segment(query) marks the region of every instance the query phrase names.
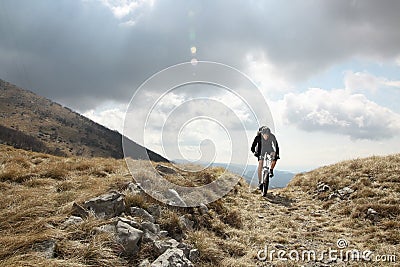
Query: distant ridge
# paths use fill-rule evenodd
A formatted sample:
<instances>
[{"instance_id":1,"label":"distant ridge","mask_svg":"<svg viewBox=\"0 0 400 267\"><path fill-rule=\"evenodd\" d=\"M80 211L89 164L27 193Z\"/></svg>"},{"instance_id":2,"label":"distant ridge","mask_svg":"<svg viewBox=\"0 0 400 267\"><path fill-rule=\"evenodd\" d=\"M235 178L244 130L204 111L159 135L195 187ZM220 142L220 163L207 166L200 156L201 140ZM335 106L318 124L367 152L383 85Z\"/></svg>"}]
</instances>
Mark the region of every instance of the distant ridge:
<instances>
[{"instance_id":1,"label":"distant ridge","mask_svg":"<svg viewBox=\"0 0 400 267\"><path fill-rule=\"evenodd\" d=\"M160 155L143 147L117 132L109 129L75 112L70 109L43 97L37 95L0 79L0 143L6 144L19 148L61 156L106 157L110 157L119 159L124 157L122 145L122 138L124 138L124 143L130 153L128 156L134 159L147 159L147 157L154 161L160 162L168 162L168 160Z\"/></svg>"}]
</instances>

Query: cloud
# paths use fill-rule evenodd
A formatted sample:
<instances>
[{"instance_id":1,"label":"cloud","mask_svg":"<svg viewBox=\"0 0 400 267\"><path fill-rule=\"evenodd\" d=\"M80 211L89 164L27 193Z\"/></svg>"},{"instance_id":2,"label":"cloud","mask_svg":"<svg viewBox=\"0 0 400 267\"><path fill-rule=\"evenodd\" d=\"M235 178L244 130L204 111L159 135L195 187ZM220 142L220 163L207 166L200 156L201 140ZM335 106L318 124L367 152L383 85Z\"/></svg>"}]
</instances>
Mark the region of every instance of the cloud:
<instances>
[{"instance_id":1,"label":"cloud","mask_svg":"<svg viewBox=\"0 0 400 267\"><path fill-rule=\"evenodd\" d=\"M367 99L364 95L358 94L352 94L347 90L339 89L328 91L317 88L311 88L305 92L296 94L292 93L285 95L283 102L285 107L284 110L284 116L287 123L294 125L303 130L311 132L318 131L344 135L348 136L353 139L360 139L377 140L388 139L400 134L400 115Z\"/></svg>"},{"instance_id":2,"label":"cloud","mask_svg":"<svg viewBox=\"0 0 400 267\"><path fill-rule=\"evenodd\" d=\"M367 72L360 72L346 71L344 80L346 89L354 92L357 91L367 91L376 92L380 88L387 86L394 87L400 87L400 81L390 80L386 78L382 77L377 77Z\"/></svg>"},{"instance_id":3,"label":"cloud","mask_svg":"<svg viewBox=\"0 0 400 267\"><path fill-rule=\"evenodd\" d=\"M400 53L400 17L398 13L400 1L331 1L327 3L319 1L182 1L177 4L172 1L87 0L83 1L58 0L26 1L2 0L0 8L0 31L2 35L0 46L0 77L44 96L55 100L73 108L85 111L94 108L103 102L111 100L118 102L127 101L143 81L163 68L192 59L191 46L197 47L196 56L199 60L218 61L246 71L254 71L254 75L268 87L284 88L297 81L303 81L335 64L355 57L381 61L394 60ZM253 60L246 59L249 54L254 54Z\"/></svg>"}]
</instances>

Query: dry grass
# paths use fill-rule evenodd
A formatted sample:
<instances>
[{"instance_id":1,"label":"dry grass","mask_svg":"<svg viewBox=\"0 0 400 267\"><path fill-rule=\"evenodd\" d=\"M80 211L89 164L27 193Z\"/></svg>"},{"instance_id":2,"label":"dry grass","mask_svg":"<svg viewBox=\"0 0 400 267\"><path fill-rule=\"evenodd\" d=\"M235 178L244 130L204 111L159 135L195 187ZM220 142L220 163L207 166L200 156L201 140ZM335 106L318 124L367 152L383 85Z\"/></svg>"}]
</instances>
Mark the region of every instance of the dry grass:
<instances>
[{"instance_id":1,"label":"dry grass","mask_svg":"<svg viewBox=\"0 0 400 267\"><path fill-rule=\"evenodd\" d=\"M201 256L196 266L272 266L257 259L257 252L266 246L275 249L283 247L287 250L336 248L336 240L343 237L349 241L349 248L368 249L381 254L399 253L400 193L399 179L400 167L400 156L393 156L351 160L298 175L285 189L275 190L266 198L262 198L258 192L252 192L243 180L223 198L207 205L210 213L201 216L197 208L175 208L162 205L161 217L156 220L164 230L199 249ZM124 192L127 206L136 206L147 209L153 204L161 204L145 194L132 194L126 187L132 180L124 161L98 158L61 158L0 146L0 246L0 266L134 266L142 259L154 260L155 256L151 245L143 245L135 260L121 257L122 250L111 235L94 231L96 227L110 222L90 217L79 224L62 228L63 223L70 214L73 202L81 203L90 198L112 190L118 190ZM179 172L180 175L165 175L170 181L187 186L196 186L208 183L224 173L224 169L217 168L194 172ZM39 242L56 240L56 257L48 258L34 249ZM134 161L131 166L137 170L136 175L144 180L154 174L146 162ZM337 198L328 200L326 196L346 186L355 190L348 199L341 200ZM332 189L323 197L316 194L316 186L319 181L328 184ZM179 219L183 214L194 222L193 230L184 229ZM273 266L297 266L294 262L285 262L274 260ZM379 214L374 218L367 216L368 209L373 209ZM388 266L376 262L372 266Z\"/></svg>"}]
</instances>

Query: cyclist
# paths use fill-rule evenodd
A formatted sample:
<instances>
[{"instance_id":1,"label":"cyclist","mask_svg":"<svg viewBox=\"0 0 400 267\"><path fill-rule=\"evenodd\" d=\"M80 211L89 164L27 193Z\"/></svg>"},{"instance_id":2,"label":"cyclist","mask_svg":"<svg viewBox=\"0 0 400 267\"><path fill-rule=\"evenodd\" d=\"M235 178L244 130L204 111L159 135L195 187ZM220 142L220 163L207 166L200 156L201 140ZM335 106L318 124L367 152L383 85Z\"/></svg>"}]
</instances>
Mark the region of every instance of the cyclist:
<instances>
[{"instance_id":1,"label":"cyclist","mask_svg":"<svg viewBox=\"0 0 400 267\"><path fill-rule=\"evenodd\" d=\"M264 126L259 128L259 129L251 147L251 150L258 159L259 164L258 165L258 175L259 187L261 187L261 180L262 170L264 158L263 158L266 152L272 156L272 160L270 170L270 177L274 176L273 170L279 158L279 146L276 138L274 134L272 134L269 128Z\"/></svg>"}]
</instances>

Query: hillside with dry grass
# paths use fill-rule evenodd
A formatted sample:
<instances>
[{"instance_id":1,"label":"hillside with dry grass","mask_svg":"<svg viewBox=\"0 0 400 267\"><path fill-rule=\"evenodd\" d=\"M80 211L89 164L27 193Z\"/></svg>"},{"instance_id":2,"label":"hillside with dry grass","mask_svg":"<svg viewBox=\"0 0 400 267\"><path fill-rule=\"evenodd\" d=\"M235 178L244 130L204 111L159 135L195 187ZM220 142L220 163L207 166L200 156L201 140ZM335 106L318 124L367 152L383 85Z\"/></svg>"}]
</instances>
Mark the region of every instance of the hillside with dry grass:
<instances>
[{"instance_id":1,"label":"hillside with dry grass","mask_svg":"<svg viewBox=\"0 0 400 267\"><path fill-rule=\"evenodd\" d=\"M0 143L28 150L62 156L107 157L120 158L124 157L122 145L122 135L115 131L109 129L75 112L70 109L43 97L37 95L0 79ZM147 159L147 157L154 161L168 161L165 158L150 150L146 150L142 147L124 136L125 151L129 151L129 156L135 159Z\"/></svg>"},{"instance_id":2,"label":"hillside with dry grass","mask_svg":"<svg viewBox=\"0 0 400 267\"><path fill-rule=\"evenodd\" d=\"M399 259L391 257L397 263L379 262L374 258L370 261L354 261L319 259L309 261L269 259L263 258L265 250L299 251L323 251L330 248L337 249L337 240L345 238L348 246L344 249L370 250L376 255L398 256L400 249L400 235L398 230L400 226L400 187L399 183L400 155L351 160L296 176L287 188L272 191L265 199L259 192L248 187L243 179L222 199L209 204L204 208L178 208L165 205L143 194L130 189L134 182L123 160L99 158L61 157L15 149L8 146L0 145L0 255L0 266L140 266L148 266L160 256L154 244L172 238L199 252L199 257L193 259L193 266L397 266ZM115 218L101 218L91 213L76 223L67 223L74 211L74 205L84 206L86 200L102 195L108 192L120 192L124 197L124 210L118 217L127 220L132 218L132 208L145 210L152 214L155 206L161 209L154 222L165 234L153 243L143 238L136 255L127 255L114 235L98 229L111 224ZM165 176L172 181L184 185L196 186L215 180L223 171L220 167L182 175L179 181L173 175ZM54 245L51 254L46 253L40 248L49 241ZM151 170L141 169L139 175L146 175ZM145 166L137 161L138 169Z\"/></svg>"}]
</instances>

